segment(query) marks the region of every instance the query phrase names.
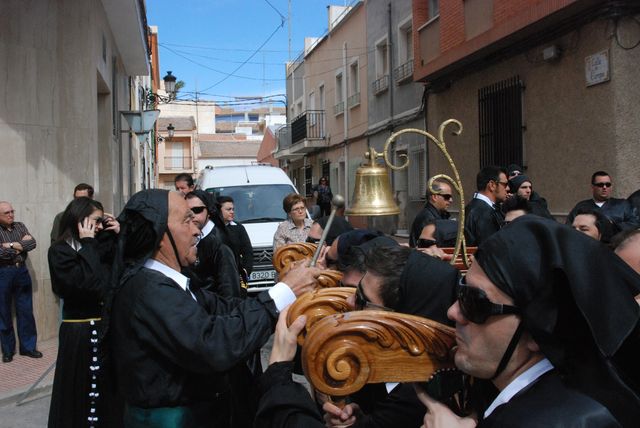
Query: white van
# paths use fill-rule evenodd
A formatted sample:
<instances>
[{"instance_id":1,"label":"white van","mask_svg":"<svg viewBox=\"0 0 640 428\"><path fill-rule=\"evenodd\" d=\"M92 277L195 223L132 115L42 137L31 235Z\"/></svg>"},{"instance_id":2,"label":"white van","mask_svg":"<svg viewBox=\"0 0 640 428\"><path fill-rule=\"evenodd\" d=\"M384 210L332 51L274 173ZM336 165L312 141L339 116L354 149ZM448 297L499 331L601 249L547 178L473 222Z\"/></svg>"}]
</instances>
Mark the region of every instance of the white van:
<instances>
[{"instance_id":1,"label":"white van","mask_svg":"<svg viewBox=\"0 0 640 428\"><path fill-rule=\"evenodd\" d=\"M273 285L276 277L276 273L272 263L273 247L273 237L279 223L286 219L286 215L283 210L282 203L285 196L290 193L297 193L296 188L282 169L266 164L254 165L224 166L215 167L208 166L201 172L197 182L199 187L217 197L222 195L232 197L234 201L235 219L244 225L250 238L253 249L254 263L253 270L249 279L249 292L263 291Z\"/></svg>"}]
</instances>

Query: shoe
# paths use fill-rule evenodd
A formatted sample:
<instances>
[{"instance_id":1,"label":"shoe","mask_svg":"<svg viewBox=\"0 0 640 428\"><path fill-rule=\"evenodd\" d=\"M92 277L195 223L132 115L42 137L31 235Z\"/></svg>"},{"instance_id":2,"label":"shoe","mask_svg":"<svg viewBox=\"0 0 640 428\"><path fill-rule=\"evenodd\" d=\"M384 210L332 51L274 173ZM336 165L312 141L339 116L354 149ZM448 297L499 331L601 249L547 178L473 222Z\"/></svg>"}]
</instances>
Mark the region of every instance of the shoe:
<instances>
[{"instance_id":1,"label":"shoe","mask_svg":"<svg viewBox=\"0 0 640 428\"><path fill-rule=\"evenodd\" d=\"M3 363L8 363L12 361L13 359L13 354L3 354L2 359Z\"/></svg>"},{"instance_id":2,"label":"shoe","mask_svg":"<svg viewBox=\"0 0 640 428\"><path fill-rule=\"evenodd\" d=\"M34 350L32 351L19 351L20 355L26 356L32 358L41 358L44 356L43 355L40 351Z\"/></svg>"}]
</instances>

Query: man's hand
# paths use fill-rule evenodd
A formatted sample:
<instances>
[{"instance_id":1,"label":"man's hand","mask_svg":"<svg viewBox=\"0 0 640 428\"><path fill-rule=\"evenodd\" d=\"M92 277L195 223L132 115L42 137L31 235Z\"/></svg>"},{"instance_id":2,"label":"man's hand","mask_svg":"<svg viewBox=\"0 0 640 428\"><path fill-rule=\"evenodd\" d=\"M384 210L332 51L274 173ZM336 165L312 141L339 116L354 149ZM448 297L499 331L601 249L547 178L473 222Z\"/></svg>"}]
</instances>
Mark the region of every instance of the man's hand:
<instances>
[{"instance_id":1,"label":"man's hand","mask_svg":"<svg viewBox=\"0 0 640 428\"><path fill-rule=\"evenodd\" d=\"M291 361L294 359L297 348L297 337L305 326L306 324L306 316L303 315L299 316L288 328L286 323L287 315L290 305L280 313L276 327L269 363L270 364L283 361Z\"/></svg>"},{"instance_id":2,"label":"man's hand","mask_svg":"<svg viewBox=\"0 0 640 428\"><path fill-rule=\"evenodd\" d=\"M329 428L341 428L348 427L356 423L357 417L363 413L357 403L350 403L342 408L339 407L330 401L326 401L322 406L322 410L324 410L324 423Z\"/></svg>"},{"instance_id":3,"label":"man's hand","mask_svg":"<svg viewBox=\"0 0 640 428\"><path fill-rule=\"evenodd\" d=\"M309 260L302 260L300 261L291 263L291 268L280 281L288 285L297 297L307 292L315 289L317 284L317 278L322 272L322 270L316 267L308 267Z\"/></svg>"},{"instance_id":4,"label":"man's hand","mask_svg":"<svg viewBox=\"0 0 640 428\"><path fill-rule=\"evenodd\" d=\"M426 393L424 389L414 384L414 388L419 399L427 408L427 412L424 417L422 428L473 428L477 426L477 421L471 418L462 418L458 416L445 405L442 403L435 400Z\"/></svg>"},{"instance_id":5,"label":"man's hand","mask_svg":"<svg viewBox=\"0 0 640 428\"><path fill-rule=\"evenodd\" d=\"M435 245L430 247L424 248L417 248L417 250L422 252L427 255L446 261L447 261L451 260L452 256L452 255L447 254L442 250L436 246Z\"/></svg>"}]
</instances>

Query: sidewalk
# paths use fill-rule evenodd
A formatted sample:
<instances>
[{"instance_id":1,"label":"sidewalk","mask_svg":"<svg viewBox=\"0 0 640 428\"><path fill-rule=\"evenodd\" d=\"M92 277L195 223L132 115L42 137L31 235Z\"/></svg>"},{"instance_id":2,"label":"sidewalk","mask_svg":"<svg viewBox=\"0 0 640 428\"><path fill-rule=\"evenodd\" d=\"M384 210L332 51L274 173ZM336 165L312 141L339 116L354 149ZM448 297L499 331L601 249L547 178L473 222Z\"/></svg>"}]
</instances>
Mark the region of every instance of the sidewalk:
<instances>
[{"instance_id":1,"label":"sidewalk","mask_svg":"<svg viewBox=\"0 0 640 428\"><path fill-rule=\"evenodd\" d=\"M8 363L0 363L0 405L15 402L20 399L21 395L31 387L47 370L56 361L58 344L58 338L57 337L44 341L38 342L37 349L43 353L43 358L36 359L23 356L16 353L12 362ZM43 380L38 385L30 395L40 392L50 391L53 381L54 370L51 370Z\"/></svg>"}]
</instances>

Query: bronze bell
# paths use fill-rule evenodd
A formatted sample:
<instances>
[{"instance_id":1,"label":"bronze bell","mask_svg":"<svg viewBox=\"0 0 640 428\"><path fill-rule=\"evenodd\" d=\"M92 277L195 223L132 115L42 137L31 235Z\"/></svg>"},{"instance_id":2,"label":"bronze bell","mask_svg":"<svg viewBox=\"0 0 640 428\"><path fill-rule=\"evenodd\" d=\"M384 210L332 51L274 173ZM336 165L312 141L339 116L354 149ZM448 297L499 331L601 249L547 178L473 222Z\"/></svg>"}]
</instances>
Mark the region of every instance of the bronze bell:
<instances>
[{"instance_id":1,"label":"bronze bell","mask_svg":"<svg viewBox=\"0 0 640 428\"><path fill-rule=\"evenodd\" d=\"M365 155L369 162L358 167L356 173L354 190L351 205L345 212L346 215L353 216L371 216L398 215L400 210L393 198L389 176L386 166L376 164L376 159L378 155L373 148L371 148Z\"/></svg>"}]
</instances>

